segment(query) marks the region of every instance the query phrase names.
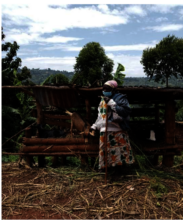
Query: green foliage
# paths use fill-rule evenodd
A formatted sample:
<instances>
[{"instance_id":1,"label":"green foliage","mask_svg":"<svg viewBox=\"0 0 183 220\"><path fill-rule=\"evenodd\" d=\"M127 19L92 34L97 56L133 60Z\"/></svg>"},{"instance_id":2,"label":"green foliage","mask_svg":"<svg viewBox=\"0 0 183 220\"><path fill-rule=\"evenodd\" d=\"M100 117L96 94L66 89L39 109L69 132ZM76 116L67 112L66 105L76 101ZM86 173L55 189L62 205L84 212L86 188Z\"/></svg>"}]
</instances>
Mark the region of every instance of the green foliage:
<instances>
[{"instance_id":1,"label":"green foliage","mask_svg":"<svg viewBox=\"0 0 183 220\"><path fill-rule=\"evenodd\" d=\"M18 155L2 155L2 162L14 162L18 161L19 157Z\"/></svg>"},{"instance_id":2,"label":"green foliage","mask_svg":"<svg viewBox=\"0 0 183 220\"><path fill-rule=\"evenodd\" d=\"M156 194L156 196L157 198L161 198L162 194L167 193L168 190L166 186L163 184L162 183L160 178L156 176L157 177L152 178L150 182L150 184L151 188L155 190Z\"/></svg>"},{"instance_id":3,"label":"green foliage","mask_svg":"<svg viewBox=\"0 0 183 220\"><path fill-rule=\"evenodd\" d=\"M52 158L48 156L49 157L45 157L46 163L47 166L51 166L52 164Z\"/></svg>"},{"instance_id":4,"label":"green foliage","mask_svg":"<svg viewBox=\"0 0 183 220\"><path fill-rule=\"evenodd\" d=\"M2 105L2 142L6 141L9 138L19 130L19 117L17 117L18 111L18 110L9 106Z\"/></svg>"},{"instance_id":5,"label":"green foliage","mask_svg":"<svg viewBox=\"0 0 183 220\"><path fill-rule=\"evenodd\" d=\"M183 100L181 100L177 102L178 113L177 111L176 115L176 121L183 121Z\"/></svg>"},{"instance_id":6,"label":"green foliage","mask_svg":"<svg viewBox=\"0 0 183 220\"><path fill-rule=\"evenodd\" d=\"M21 125L21 126L25 127L29 125L29 124L34 122L36 120L35 118L30 116L31 111L34 107L35 109L35 105L31 105L29 104L32 100L33 98L22 92L18 93L16 95L19 100L21 105L18 110L18 113L21 119L20 123Z\"/></svg>"},{"instance_id":7,"label":"green foliage","mask_svg":"<svg viewBox=\"0 0 183 220\"><path fill-rule=\"evenodd\" d=\"M183 163L183 150L181 156L174 156L174 164L175 166Z\"/></svg>"},{"instance_id":8,"label":"green foliage","mask_svg":"<svg viewBox=\"0 0 183 220\"><path fill-rule=\"evenodd\" d=\"M75 166L80 166L81 164L81 160L79 158L75 157L67 157L67 160L70 165Z\"/></svg>"},{"instance_id":9,"label":"green foliage","mask_svg":"<svg viewBox=\"0 0 183 220\"><path fill-rule=\"evenodd\" d=\"M30 79L28 78L31 78L31 74L29 69L25 66L24 66L19 74L19 72L17 72L16 76L18 80L22 82L22 84L26 84L24 83L26 82Z\"/></svg>"},{"instance_id":10,"label":"green foliage","mask_svg":"<svg viewBox=\"0 0 183 220\"><path fill-rule=\"evenodd\" d=\"M69 82L68 76L67 78L65 75L61 74L57 74L53 75L54 74L51 75L43 81L44 82L40 84L42 85L47 84L49 83L58 84L68 84Z\"/></svg>"},{"instance_id":11,"label":"green foliage","mask_svg":"<svg viewBox=\"0 0 183 220\"><path fill-rule=\"evenodd\" d=\"M172 76L176 77L177 78L179 76L183 76L183 40L182 38L178 38L173 35L172 36L168 35L167 37L162 40L153 48L148 48L143 51L143 53L141 61L140 61L143 66L145 74L150 77L150 80L153 79L157 82L165 83L166 80L166 85L168 88L168 79Z\"/></svg>"},{"instance_id":12,"label":"green foliage","mask_svg":"<svg viewBox=\"0 0 183 220\"><path fill-rule=\"evenodd\" d=\"M80 85L90 85L94 83L95 81L100 80L98 81L111 79L111 75L113 68L114 64L112 60L107 57L103 48L99 43L95 42L90 42L84 46L80 52L78 57L76 57L76 63L74 66L75 74L72 79L71 82L73 82Z\"/></svg>"},{"instance_id":13,"label":"green foliage","mask_svg":"<svg viewBox=\"0 0 183 220\"><path fill-rule=\"evenodd\" d=\"M12 136L21 129L28 123L28 114L30 117L30 107L28 107L29 98L18 90L14 89L3 89L2 98L2 113L3 117L2 118L2 142L3 142ZM17 57L17 52L19 48L17 42L9 43L11 42L7 42L2 44L2 51L7 52L5 57L2 58L2 85L21 85L28 84L31 77L30 71L27 67L23 67L21 71L18 72L18 70L21 65L21 59ZM13 142L9 142L9 144L4 146L7 148L7 145L10 149L13 145ZM2 39L4 39L4 35L2 31Z\"/></svg>"},{"instance_id":14,"label":"green foliage","mask_svg":"<svg viewBox=\"0 0 183 220\"><path fill-rule=\"evenodd\" d=\"M125 74L121 73L121 71L125 71L125 68L122 64L118 63L118 66L113 78L118 84L119 86L123 85L125 76L127 76Z\"/></svg>"},{"instance_id":15,"label":"green foliage","mask_svg":"<svg viewBox=\"0 0 183 220\"><path fill-rule=\"evenodd\" d=\"M135 160L138 164L140 169L142 170L146 169L144 168L147 162L147 161L146 157L145 157L141 155L134 155L135 159Z\"/></svg>"}]
</instances>

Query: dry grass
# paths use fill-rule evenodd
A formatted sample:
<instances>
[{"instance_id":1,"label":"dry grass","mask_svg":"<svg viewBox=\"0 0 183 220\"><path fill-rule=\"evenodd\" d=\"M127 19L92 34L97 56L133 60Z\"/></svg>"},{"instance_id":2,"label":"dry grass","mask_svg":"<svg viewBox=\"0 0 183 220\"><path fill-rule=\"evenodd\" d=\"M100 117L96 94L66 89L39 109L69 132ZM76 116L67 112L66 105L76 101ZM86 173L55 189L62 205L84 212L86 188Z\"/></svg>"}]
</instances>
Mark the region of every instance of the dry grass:
<instances>
[{"instance_id":1,"label":"dry grass","mask_svg":"<svg viewBox=\"0 0 183 220\"><path fill-rule=\"evenodd\" d=\"M183 219L183 180L178 180L162 179L143 176L138 176L130 175L125 177L120 176L115 183L109 176L107 185L104 184L104 174L92 172L85 172L79 169L70 167L61 167L57 169L49 168L37 168L35 167L31 169L27 167L18 168L17 163L4 163L2 166L2 218L20 218L24 219L33 218L48 218L91 219L112 219L110 218L119 219L131 219L135 218L142 219L153 219L166 218Z\"/></svg>"}]
</instances>

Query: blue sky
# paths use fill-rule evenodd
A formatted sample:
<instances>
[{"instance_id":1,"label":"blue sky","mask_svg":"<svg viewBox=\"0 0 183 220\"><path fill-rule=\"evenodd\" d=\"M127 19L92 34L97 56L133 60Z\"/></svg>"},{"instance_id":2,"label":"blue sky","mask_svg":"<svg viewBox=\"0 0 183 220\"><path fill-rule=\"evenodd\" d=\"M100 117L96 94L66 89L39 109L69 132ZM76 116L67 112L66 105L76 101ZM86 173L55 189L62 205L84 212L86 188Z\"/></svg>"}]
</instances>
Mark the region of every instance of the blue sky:
<instances>
[{"instance_id":1,"label":"blue sky","mask_svg":"<svg viewBox=\"0 0 183 220\"><path fill-rule=\"evenodd\" d=\"M183 37L183 5L163 4L149 5L141 4L78 4L60 5L61 1L55 0L50 1L40 1L36 4L31 1L16 2L16 4L12 1L8 5L7 1L3 1L1 9L2 19L2 25L6 36L5 41L16 42L21 46L17 54L22 60L22 67L26 66L29 68L38 68L42 69L49 68L57 70L62 70L73 71L73 66L75 63L75 57L78 56L79 52L86 43L94 41L99 43L104 47L106 54L115 62L114 70L115 72L118 63L122 63L126 69L126 76L131 77L136 77L145 76L140 60L142 55L143 49L155 46L161 40L169 34L173 34L178 37Z\"/></svg>"}]
</instances>

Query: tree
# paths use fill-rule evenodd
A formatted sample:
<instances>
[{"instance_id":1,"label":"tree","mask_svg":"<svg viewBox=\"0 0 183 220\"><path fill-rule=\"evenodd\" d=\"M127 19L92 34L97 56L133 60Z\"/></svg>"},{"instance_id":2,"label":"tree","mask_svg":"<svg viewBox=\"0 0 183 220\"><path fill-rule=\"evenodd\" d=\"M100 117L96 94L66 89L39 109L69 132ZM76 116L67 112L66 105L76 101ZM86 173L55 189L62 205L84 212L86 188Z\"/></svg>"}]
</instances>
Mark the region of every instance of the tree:
<instances>
[{"instance_id":1,"label":"tree","mask_svg":"<svg viewBox=\"0 0 183 220\"><path fill-rule=\"evenodd\" d=\"M18 72L19 67L20 67L22 62L20 58L18 57L17 56L17 52L19 48L19 45L14 41L13 43L7 42L3 44L2 45L2 51L3 51L7 52L5 57L3 58L2 59L2 85L13 85L17 83L15 82L21 82L22 84L22 81L27 80L32 77L31 76L30 71L25 65L19 73ZM2 40L4 40L5 36L2 29Z\"/></svg>"},{"instance_id":2,"label":"tree","mask_svg":"<svg viewBox=\"0 0 183 220\"><path fill-rule=\"evenodd\" d=\"M30 117L30 112L31 108L28 103L31 98L19 91L21 90L7 89L3 89L2 98L2 140L3 142L14 134L22 128L22 125L27 126L31 121L35 119L29 117L30 120L27 120L24 124L25 116L25 111ZM20 46L15 42L11 43L7 42L2 44L2 51L6 52L6 55L2 59L2 85L19 85L26 84L31 76L30 71L27 67L23 67L21 71L18 72L18 69L21 65L21 59L17 56L17 52ZM2 28L2 40L4 40L5 36ZM24 114L23 116L22 111Z\"/></svg>"},{"instance_id":3,"label":"tree","mask_svg":"<svg viewBox=\"0 0 183 220\"><path fill-rule=\"evenodd\" d=\"M68 84L69 82L68 76L67 78L65 75L61 74L54 74L54 75L52 74L48 77L47 77L41 85L44 85L49 83L50 85L50 83L57 84Z\"/></svg>"},{"instance_id":4,"label":"tree","mask_svg":"<svg viewBox=\"0 0 183 220\"><path fill-rule=\"evenodd\" d=\"M182 38L178 38L173 35L172 36L168 35L168 36L164 38L153 48L148 48L143 51L143 53L141 61L140 61L143 66L144 71L146 75L150 77L150 81L153 78L156 82L160 82L163 84L166 80L166 85L168 88L168 79L172 76L178 78L179 76L183 77L183 40Z\"/></svg>"},{"instance_id":5,"label":"tree","mask_svg":"<svg viewBox=\"0 0 183 220\"><path fill-rule=\"evenodd\" d=\"M90 42L84 46L80 52L78 57L76 57L76 63L74 66L75 73L71 81L77 84L83 85L87 85L92 84L97 80L105 80L112 79L112 77L111 73L113 69L114 64L112 60L106 56L105 52L103 48L99 43L95 42Z\"/></svg>"}]
</instances>

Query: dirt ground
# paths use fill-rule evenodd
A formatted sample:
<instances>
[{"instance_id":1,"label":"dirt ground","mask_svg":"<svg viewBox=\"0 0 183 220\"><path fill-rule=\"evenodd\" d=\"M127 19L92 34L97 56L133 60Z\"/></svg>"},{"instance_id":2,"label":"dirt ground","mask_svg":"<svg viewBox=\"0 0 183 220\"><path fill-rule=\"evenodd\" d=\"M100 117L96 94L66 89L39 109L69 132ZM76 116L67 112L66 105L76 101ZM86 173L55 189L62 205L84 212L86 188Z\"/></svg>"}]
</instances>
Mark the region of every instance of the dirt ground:
<instances>
[{"instance_id":1,"label":"dirt ground","mask_svg":"<svg viewBox=\"0 0 183 220\"><path fill-rule=\"evenodd\" d=\"M103 173L84 171L79 168L68 167L50 168L40 168L36 167L30 168L25 165L19 168L17 163L2 163L2 218L5 219L123 219L171 219L183 219L183 180L155 177L142 175L137 172L133 175L108 176L108 183L105 185ZM182 170L180 169L171 172L178 172L183 174Z\"/></svg>"}]
</instances>

